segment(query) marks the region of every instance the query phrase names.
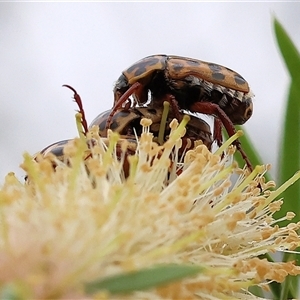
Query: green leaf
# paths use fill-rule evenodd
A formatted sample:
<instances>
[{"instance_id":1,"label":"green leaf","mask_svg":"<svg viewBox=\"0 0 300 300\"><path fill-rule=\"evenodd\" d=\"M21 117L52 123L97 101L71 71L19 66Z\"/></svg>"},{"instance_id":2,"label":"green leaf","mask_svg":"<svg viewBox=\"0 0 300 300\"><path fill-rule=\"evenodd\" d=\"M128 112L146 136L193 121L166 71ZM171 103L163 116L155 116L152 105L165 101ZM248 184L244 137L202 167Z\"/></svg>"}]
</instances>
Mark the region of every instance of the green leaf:
<instances>
[{"instance_id":1,"label":"green leaf","mask_svg":"<svg viewBox=\"0 0 300 300\"><path fill-rule=\"evenodd\" d=\"M88 294L92 294L101 290L107 290L112 294L129 293L138 290L142 290L151 288L160 285L166 284L171 282L176 281L189 276L192 276L204 270L200 266L181 265L169 264L167 265L161 265L150 268L124 274L117 275L98 280L91 282L85 284L85 290Z\"/></svg>"},{"instance_id":2,"label":"green leaf","mask_svg":"<svg viewBox=\"0 0 300 300\"><path fill-rule=\"evenodd\" d=\"M279 167L278 176L279 184L281 184L287 180L300 169L300 106L299 108L300 100L300 87L293 81L290 87L286 113L284 124L284 129L281 141L281 147L279 159ZM290 187L281 195L284 199L284 202L280 212L275 214L275 218L284 216L288 211L292 211L296 213L296 217L293 221L300 221L300 183L299 181ZM283 221L282 225L286 225L288 223Z\"/></svg>"},{"instance_id":3,"label":"green leaf","mask_svg":"<svg viewBox=\"0 0 300 300\"><path fill-rule=\"evenodd\" d=\"M285 62L287 68L293 80L300 80L300 54L293 42L279 21L275 18L274 19L274 27L275 33L277 40L278 45Z\"/></svg>"},{"instance_id":4,"label":"green leaf","mask_svg":"<svg viewBox=\"0 0 300 300\"><path fill-rule=\"evenodd\" d=\"M284 118L284 124L281 137L281 146L279 158L279 167L278 174L279 184L283 183L287 180L300 169L300 54L293 42L283 27L275 17L274 22L274 28L279 48L291 78L291 83L289 89L289 93L286 106L286 110ZM296 218L292 219L295 223L300 220L300 183L296 182L293 186L289 187L282 195L284 202L280 211L274 215L275 218L279 218L285 215L287 211L292 211L296 213ZM284 283L281 286L280 299L297 298L297 294L299 283L299 277L294 277L288 276ZM283 260L284 261L290 260L292 255L286 253ZM279 225L287 225L288 221L284 221Z\"/></svg>"},{"instance_id":5,"label":"green leaf","mask_svg":"<svg viewBox=\"0 0 300 300\"><path fill-rule=\"evenodd\" d=\"M282 290L281 288L280 299L279 297L280 300L291 299L295 299L297 298L298 290L298 284L299 278L298 276L294 276L288 275L285 279L285 281L281 284ZM293 253L285 253L284 256L283 261L294 261L298 255L297 255Z\"/></svg>"},{"instance_id":6,"label":"green leaf","mask_svg":"<svg viewBox=\"0 0 300 300\"><path fill-rule=\"evenodd\" d=\"M23 299L23 298L19 296L17 291L16 291L12 288L8 286L3 288L0 294L1 299L6 300L19 300Z\"/></svg>"},{"instance_id":7,"label":"green leaf","mask_svg":"<svg viewBox=\"0 0 300 300\"><path fill-rule=\"evenodd\" d=\"M256 296L259 297L263 298L264 296L264 294L262 288L258 286L252 286L250 287L249 288L249 292L250 292Z\"/></svg>"},{"instance_id":8,"label":"green leaf","mask_svg":"<svg viewBox=\"0 0 300 300\"><path fill-rule=\"evenodd\" d=\"M1 288L0 295L0 299L7 300L23 300L33 298L29 296L29 292L26 286L22 283L21 283L12 282L5 285Z\"/></svg>"},{"instance_id":9,"label":"green leaf","mask_svg":"<svg viewBox=\"0 0 300 300\"><path fill-rule=\"evenodd\" d=\"M291 81L284 119L284 124L281 139L281 146L279 158L279 167L278 176L279 184L281 184L291 177L294 173L300 169L300 54L296 47L287 33L278 20L274 19L274 28L278 45L287 68L291 76ZM274 215L277 218L282 217L289 211L294 211L297 215L293 221L300 221L300 183L296 182L293 186L289 187L282 195L284 199L284 203L280 212ZM288 223L283 221L282 225L286 225Z\"/></svg>"}]
</instances>

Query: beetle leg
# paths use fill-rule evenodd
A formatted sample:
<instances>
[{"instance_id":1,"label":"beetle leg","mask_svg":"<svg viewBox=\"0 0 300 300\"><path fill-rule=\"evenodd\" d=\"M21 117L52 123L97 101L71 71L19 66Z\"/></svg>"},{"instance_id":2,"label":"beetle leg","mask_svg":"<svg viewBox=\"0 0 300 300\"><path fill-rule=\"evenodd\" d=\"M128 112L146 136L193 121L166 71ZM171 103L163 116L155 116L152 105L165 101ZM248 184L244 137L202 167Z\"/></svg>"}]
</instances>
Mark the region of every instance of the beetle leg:
<instances>
[{"instance_id":1,"label":"beetle leg","mask_svg":"<svg viewBox=\"0 0 300 300\"><path fill-rule=\"evenodd\" d=\"M110 126L112 118L118 109L122 107L122 106L128 99L141 85L139 82L135 82L117 101L114 105L107 119L105 128L106 130L110 128Z\"/></svg>"},{"instance_id":2,"label":"beetle leg","mask_svg":"<svg viewBox=\"0 0 300 300\"><path fill-rule=\"evenodd\" d=\"M214 115L219 118L222 123L224 126L229 136L235 135L236 131L231 121L222 109L216 104L209 102L194 102L189 109L192 111L198 112L206 114ZM250 171L254 170L246 154L242 149L239 140L235 140L233 143L241 154L241 155Z\"/></svg>"},{"instance_id":3,"label":"beetle leg","mask_svg":"<svg viewBox=\"0 0 300 300\"><path fill-rule=\"evenodd\" d=\"M216 141L218 147L222 147L221 146L223 142L222 131L222 123L220 119L216 117L214 117L214 131L213 138L214 136L214 141ZM221 158L225 157L224 156L224 153L222 153Z\"/></svg>"},{"instance_id":4,"label":"beetle leg","mask_svg":"<svg viewBox=\"0 0 300 300\"><path fill-rule=\"evenodd\" d=\"M160 105L165 101L166 101L171 104L170 105L172 110L173 116L177 119L180 123L182 119L183 118L181 114L180 115L180 110L178 104L178 103L174 95L170 94L166 94L165 96L157 98L153 98L152 101L153 106Z\"/></svg>"},{"instance_id":5,"label":"beetle leg","mask_svg":"<svg viewBox=\"0 0 300 300\"><path fill-rule=\"evenodd\" d=\"M179 122L181 122L183 117L182 116L179 111L179 108L178 103L174 96L172 94L168 94L167 96L167 100L170 104L172 109L172 111L175 117L178 121Z\"/></svg>"},{"instance_id":6,"label":"beetle leg","mask_svg":"<svg viewBox=\"0 0 300 300\"><path fill-rule=\"evenodd\" d=\"M81 98L77 92L74 88L66 84L62 86L69 88L74 92L74 100L77 104L79 108L78 112L81 114L81 122L84 129L84 135L85 133L85 136L88 131L88 127L86 119L85 114L83 107Z\"/></svg>"},{"instance_id":7,"label":"beetle leg","mask_svg":"<svg viewBox=\"0 0 300 300\"><path fill-rule=\"evenodd\" d=\"M219 118L214 118L214 139L217 143L217 144L219 148L222 144L223 139L222 136L222 130L221 126L222 124Z\"/></svg>"}]
</instances>

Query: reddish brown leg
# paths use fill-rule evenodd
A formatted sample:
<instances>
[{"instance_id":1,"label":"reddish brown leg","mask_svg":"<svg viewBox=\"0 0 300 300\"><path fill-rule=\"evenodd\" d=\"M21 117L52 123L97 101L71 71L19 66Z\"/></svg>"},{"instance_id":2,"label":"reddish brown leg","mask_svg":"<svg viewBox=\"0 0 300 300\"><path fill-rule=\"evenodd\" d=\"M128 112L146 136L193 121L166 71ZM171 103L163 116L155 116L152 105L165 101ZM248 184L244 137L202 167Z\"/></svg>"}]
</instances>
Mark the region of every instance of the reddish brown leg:
<instances>
[{"instance_id":1,"label":"reddish brown leg","mask_svg":"<svg viewBox=\"0 0 300 300\"><path fill-rule=\"evenodd\" d=\"M213 133L214 140L217 144L220 148L223 142L222 131L222 123L220 119L216 117L214 117L214 135ZM222 153L222 158L224 157L224 153Z\"/></svg>"},{"instance_id":2,"label":"reddish brown leg","mask_svg":"<svg viewBox=\"0 0 300 300\"><path fill-rule=\"evenodd\" d=\"M133 92L137 90L141 85L139 82L135 82L121 97L117 100L112 109L107 119L106 124L106 130L110 128L110 123L111 125L112 118L117 110L122 107L122 106L128 99L133 93Z\"/></svg>"},{"instance_id":3,"label":"reddish brown leg","mask_svg":"<svg viewBox=\"0 0 300 300\"><path fill-rule=\"evenodd\" d=\"M211 115L216 115L214 116L218 117L223 124L229 136L235 135L236 131L231 121L222 109L217 105L213 103L209 102L195 102L197 103L192 104L190 108L191 111L193 111ZM242 150L240 142L236 139L233 144L235 145L237 149L241 154L248 168L249 168L252 172L253 168L247 156L243 150Z\"/></svg>"},{"instance_id":4,"label":"reddish brown leg","mask_svg":"<svg viewBox=\"0 0 300 300\"><path fill-rule=\"evenodd\" d=\"M179 122L181 122L183 117L182 116L179 111L178 103L173 95L170 94L169 97L169 102L171 106L172 110L173 113L175 117L178 121Z\"/></svg>"},{"instance_id":5,"label":"reddish brown leg","mask_svg":"<svg viewBox=\"0 0 300 300\"><path fill-rule=\"evenodd\" d=\"M172 112L175 118L180 122L182 120L182 116L179 111L179 108L178 103L175 97L171 94L168 94L163 97L158 99L158 100L159 105L163 105L161 104L165 101L169 102L172 110ZM155 101L154 99L154 103L157 102L157 98Z\"/></svg>"},{"instance_id":6,"label":"reddish brown leg","mask_svg":"<svg viewBox=\"0 0 300 300\"><path fill-rule=\"evenodd\" d=\"M214 140L216 140L217 144L220 147L221 146L223 141L222 134L222 123L219 118L214 118Z\"/></svg>"},{"instance_id":7,"label":"reddish brown leg","mask_svg":"<svg viewBox=\"0 0 300 300\"><path fill-rule=\"evenodd\" d=\"M86 119L85 114L83 107L81 98L77 93L75 89L68 85L63 85L63 86L68 88L72 90L74 93L74 100L77 104L79 108L78 112L80 113L82 117L81 122L84 129L84 133L85 135L88 131L88 127Z\"/></svg>"}]
</instances>

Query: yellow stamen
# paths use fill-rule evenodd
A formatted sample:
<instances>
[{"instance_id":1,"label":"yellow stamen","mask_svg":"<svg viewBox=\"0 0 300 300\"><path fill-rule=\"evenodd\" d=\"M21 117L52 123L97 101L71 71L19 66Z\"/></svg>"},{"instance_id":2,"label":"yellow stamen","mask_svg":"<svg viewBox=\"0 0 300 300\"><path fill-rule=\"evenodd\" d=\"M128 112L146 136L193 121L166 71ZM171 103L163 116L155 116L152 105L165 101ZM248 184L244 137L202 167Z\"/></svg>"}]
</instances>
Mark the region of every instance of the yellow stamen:
<instances>
[{"instance_id":1,"label":"yellow stamen","mask_svg":"<svg viewBox=\"0 0 300 300\"><path fill-rule=\"evenodd\" d=\"M158 142L161 146L163 144L164 140L164 136L166 124L169 111L170 103L166 101L164 101L163 106L163 111L161 120L159 129L158 138Z\"/></svg>"}]
</instances>

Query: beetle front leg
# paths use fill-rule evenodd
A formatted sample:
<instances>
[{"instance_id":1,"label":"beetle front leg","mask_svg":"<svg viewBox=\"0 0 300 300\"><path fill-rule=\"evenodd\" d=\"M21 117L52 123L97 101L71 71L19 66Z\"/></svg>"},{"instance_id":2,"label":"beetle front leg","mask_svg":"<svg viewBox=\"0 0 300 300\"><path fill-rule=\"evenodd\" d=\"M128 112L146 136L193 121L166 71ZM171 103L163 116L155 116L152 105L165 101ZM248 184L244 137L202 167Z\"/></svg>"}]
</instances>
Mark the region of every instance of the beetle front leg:
<instances>
[{"instance_id":1,"label":"beetle front leg","mask_svg":"<svg viewBox=\"0 0 300 300\"><path fill-rule=\"evenodd\" d=\"M74 88L66 84L62 86L71 89L74 93L74 100L77 104L79 108L78 112L81 114L81 122L84 129L85 136L88 131L88 127L82 102L81 98L77 92Z\"/></svg>"},{"instance_id":2,"label":"beetle front leg","mask_svg":"<svg viewBox=\"0 0 300 300\"><path fill-rule=\"evenodd\" d=\"M222 124L219 118L214 117L214 132L213 136L215 141L217 142L218 147L220 147L221 146L223 141L222 134Z\"/></svg>"},{"instance_id":3,"label":"beetle front leg","mask_svg":"<svg viewBox=\"0 0 300 300\"><path fill-rule=\"evenodd\" d=\"M112 109L107 119L106 124L106 130L110 128L110 123L111 125L112 118L118 109L122 107L122 106L135 91L139 88L141 88L141 84L138 82L136 82L117 100ZM129 109L130 106L126 108Z\"/></svg>"}]
</instances>

